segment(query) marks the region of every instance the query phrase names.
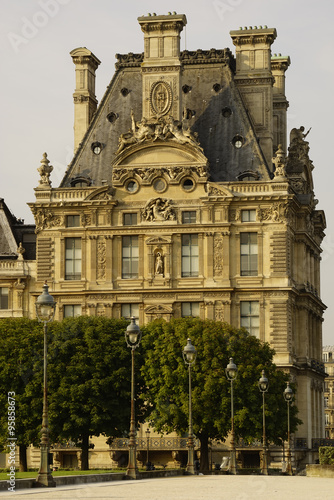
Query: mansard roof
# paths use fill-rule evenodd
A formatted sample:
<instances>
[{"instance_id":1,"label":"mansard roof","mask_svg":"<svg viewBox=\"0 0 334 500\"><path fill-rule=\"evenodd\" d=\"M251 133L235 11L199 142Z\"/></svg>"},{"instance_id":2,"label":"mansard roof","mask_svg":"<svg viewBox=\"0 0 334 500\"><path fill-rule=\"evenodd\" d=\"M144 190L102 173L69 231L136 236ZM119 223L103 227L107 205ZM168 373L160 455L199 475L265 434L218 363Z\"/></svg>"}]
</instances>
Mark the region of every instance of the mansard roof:
<instances>
[{"instance_id":1,"label":"mansard roof","mask_svg":"<svg viewBox=\"0 0 334 500\"><path fill-rule=\"evenodd\" d=\"M210 179L215 182L229 182L237 180L243 172L253 172L255 177L261 180L270 180L270 173L260 148L245 106L233 80L235 61L229 49L218 50L212 49L208 51L182 51L180 58L182 67L180 84L183 114L183 120L197 138L209 165ZM77 175L90 177L92 185L102 185L102 181L112 185L112 165L115 161L121 134L125 134L131 129L131 111L137 121L141 120L143 113L142 54L130 53L126 55L117 55L116 71L61 183L61 187L68 187ZM239 137L243 142L243 147L238 150L233 143ZM101 148L100 154L94 154L94 144L99 144Z\"/></svg>"}]
</instances>

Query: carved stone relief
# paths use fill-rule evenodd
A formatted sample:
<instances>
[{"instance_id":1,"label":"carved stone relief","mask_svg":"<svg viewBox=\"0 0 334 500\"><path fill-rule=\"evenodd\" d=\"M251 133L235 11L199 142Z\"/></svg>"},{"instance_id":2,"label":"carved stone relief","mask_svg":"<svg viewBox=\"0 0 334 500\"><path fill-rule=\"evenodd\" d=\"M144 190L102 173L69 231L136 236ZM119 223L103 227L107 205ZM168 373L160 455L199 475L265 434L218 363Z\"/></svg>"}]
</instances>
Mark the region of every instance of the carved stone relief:
<instances>
[{"instance_id":1,"label":"carved stone relief","mask_svg":"<svg viewBox=\"0 0 334 500\"><path fill-rule=\"evenodd\" d=\"M98 241L97 250L97 279L100 280L105 280L106 278L106 241L104 240L100 240Z\"/></svg>"},{"instance_id":2,"label":"carved stone relief","mask_svg":"<svg viewBox=\"0 0 334 500\"><path fill-rule=\"evenodd\" d=\"M145 207L141 212L142 220L152 222L156 221L169 220L175 220L176 218L175 210L171 206L169 200L162 198L156 198L148 201Z\"/></svg>"},{"instance_id":3,"label":"carved stone relief","mask_svg":"<svg viewBox=\"0 0 334 500\"><path fill-rule=\"evenodd\" d=\"M222 275L223 267L223 240L221 235L215 235L214 240L214 275L216 276L220 276Z\"/></svg>"}]
</instances>

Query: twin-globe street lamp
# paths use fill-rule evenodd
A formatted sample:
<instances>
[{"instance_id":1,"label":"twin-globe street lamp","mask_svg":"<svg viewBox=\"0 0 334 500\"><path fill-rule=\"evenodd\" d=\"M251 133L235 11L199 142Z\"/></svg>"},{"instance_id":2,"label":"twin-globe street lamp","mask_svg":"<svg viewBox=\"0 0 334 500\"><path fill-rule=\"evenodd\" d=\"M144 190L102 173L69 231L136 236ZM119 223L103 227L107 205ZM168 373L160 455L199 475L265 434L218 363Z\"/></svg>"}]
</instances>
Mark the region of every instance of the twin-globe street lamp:
<instances>
[{"instance_id":1,"label":"twin-globe street lamp","mask_svg":"<svg viewBox=\"0 0 334 500\"><path fill-rule=\"evenodd\" d=\"M265 392L267 392L269 387L269 383L267 378L265 377L265 373L263 369L262 371L262 375L258 383L259 390L262 392L263 398L263 451L262 470L262 474L267 475L268 475L267 449L266 444L265 422Z\"/></svg>"},{"instance_id":2,"label":"twin-globe street lamp","mask_svg":"<svg viewBox=\"0 0 334 500\"><path fill-rule=\"evenodd\" d=\"M125 333L125 339L128 347L131 348L132 361L131 366L131 414L130 421L129 444L129 457L127 471L127 476L132 479L137 479L139 475L136 460L136 432L135 419L134 376L134 355L135 349L139 346L141 339L142 333L139 327L136 323L134 317L132 317L131 322L128 326Z\"/></svg>"},{"instance_id":3,"label":"twin-globe street lamp","mask_svg":"<svg viewBox=\"0 0 334 500\"><path fill-rule=\"evenodd\" d=\"M284 398L287 403L287 407L288 429L288 434L287 441L288 445L287 452L287 474L292 475L291 453L290 440L290 404L293 398L293 391L290 386L288 381L287 386L283 394Z\"/></svg>"},{"instance_id":4,"label":"twin-globe street lamp","mask_svg":"<svg viewBox=\"0 0 334 500\"><path fill-rule=\"evenodd\" d=\"M188 337L187 344L183 350L183 358L186 365L188 365L189 379L189 422L188 445L188 455L187 472L190 474L195 474L194 465L194 439L192 421L192 405L191 382L191 365L195 363L197 353L195 348L192 344L190 339Z\"/></svg>"},{"instance_id":5,"label":"twin-globe street lamp","mask_svg":"<svg viewBox=\"0 0 334 500\"><path fill-rule=\"evenodd\" d=\"M230 358L230 361L225 370L227 378L231 383L231 435L230 448L231 446L230 459L229 470L231 474L237 474L236 451L235 444L234 421L234 412L233 389L233 382L237 375L237 367L234 363L232 358Z\"/></svg>"},{"instance_id":6,"label":"twin-globe street lamp","mask_svg":"<svg viewBox=\"0 0 334 500\"><path fill-rule=\"evenodd\" d=\"M50 470L49 461L49 439L48 416L47 389L47 324L53 320L55 315L56 303L53 298L48 292L48 286L45 281L42 294L37 299L35 304L38 321L43 323L44 335L44 375L43 398L43 409L42 420L40 454L40 466L38 475L36 479L36 486L55 487L56 483L53 478Z\"/></svg>"}]
</instances>

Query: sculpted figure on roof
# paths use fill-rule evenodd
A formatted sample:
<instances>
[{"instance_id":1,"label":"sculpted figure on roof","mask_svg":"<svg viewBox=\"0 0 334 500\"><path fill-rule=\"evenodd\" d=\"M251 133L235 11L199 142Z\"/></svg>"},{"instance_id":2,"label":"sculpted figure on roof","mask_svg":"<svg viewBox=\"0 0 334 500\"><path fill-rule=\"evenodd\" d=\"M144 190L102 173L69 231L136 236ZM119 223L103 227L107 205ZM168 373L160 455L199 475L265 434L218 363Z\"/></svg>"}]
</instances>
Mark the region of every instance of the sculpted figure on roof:
<instances>
[{"instance_id":1,"label":"sculpted figure on roof","mask_svg":"<svg viewBox=\"0 0 334 500\"><path fill-rule=\"evenodd\" d=\"M147 140L153 141L170 139L181 144L189 144L203 151L199 144L197 136L191 132L190 127L187 127L183 121L175 120L172 116L168 115L157 118L149 122L144 116L141 121L135 121L133 110L131 112L131 129L126 133L120 135L118 148L115 154L119 154L124 149L130 145L143 142Z\"/></svg>"}]
</instances>

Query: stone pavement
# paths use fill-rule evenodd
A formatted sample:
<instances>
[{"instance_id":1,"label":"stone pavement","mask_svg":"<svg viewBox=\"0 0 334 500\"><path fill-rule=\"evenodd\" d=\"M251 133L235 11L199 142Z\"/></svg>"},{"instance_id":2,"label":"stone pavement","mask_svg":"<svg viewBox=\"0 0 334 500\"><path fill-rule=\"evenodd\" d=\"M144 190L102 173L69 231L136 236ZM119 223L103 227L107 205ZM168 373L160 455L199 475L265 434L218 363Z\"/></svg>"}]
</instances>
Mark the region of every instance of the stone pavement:
<instances>
[{"instance_id":1,"label":"stone pavement","mask_svg":"<svg viewBox=\"0 0 334 500\"><path fill-rule=\"evenodd\" d=\"M12 492L0 493L0 500L10 498L27 498L27 500L69 500L82 499L103 500L107 499L122 500L233 500L326 500L334 500L334 478L315 478L303 476L228 476L224 475L212 476L197 475L167 478L115 481L108 483L101 483L65 486L51 489L39 489L19 490Z\"/></svg>"}]
</instances>

